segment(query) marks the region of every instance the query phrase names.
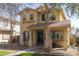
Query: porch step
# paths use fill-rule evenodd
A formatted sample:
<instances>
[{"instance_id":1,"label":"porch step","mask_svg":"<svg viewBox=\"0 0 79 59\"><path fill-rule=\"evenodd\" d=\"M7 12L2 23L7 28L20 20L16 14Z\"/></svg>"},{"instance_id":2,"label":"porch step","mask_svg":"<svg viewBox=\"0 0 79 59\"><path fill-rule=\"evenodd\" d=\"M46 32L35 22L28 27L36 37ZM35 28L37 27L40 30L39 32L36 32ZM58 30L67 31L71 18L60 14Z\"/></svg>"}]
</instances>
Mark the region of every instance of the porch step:
<instances>
[{"instance_id":1,"label":"porch step","mask_svg":"<svg viewBox=\"0 0 79 59\"><path fill-rule=\"evenodd\" d=\"M52 48L52 50L65 50L65 48Z\"/></svg>"}]
</instances>

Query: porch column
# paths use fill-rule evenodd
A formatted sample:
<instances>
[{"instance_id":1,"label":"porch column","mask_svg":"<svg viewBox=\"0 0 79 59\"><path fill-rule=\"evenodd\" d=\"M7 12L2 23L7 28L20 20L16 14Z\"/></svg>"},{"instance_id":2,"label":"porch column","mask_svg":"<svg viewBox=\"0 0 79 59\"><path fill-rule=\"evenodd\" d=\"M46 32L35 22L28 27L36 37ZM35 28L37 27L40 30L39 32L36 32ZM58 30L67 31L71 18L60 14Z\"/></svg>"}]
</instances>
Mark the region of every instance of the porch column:
<instances>
[{"instance_id":1,"label":"porch column","mask_svg":"<svg viewBox=\"0 0 79 59\"><path fill-rule=\"evenodd\" d=\"M70 46L70 42L69 35L69 30L70 30L68 26L67 31L68 33L67 36L68 34L67 38L68 42L68 46Z\"/></svg>"},{"instance_id":2,"label":"porch column","mask_svg":"<svg viewBox=\"0 0 79 59\"><path fill-rule=\"evenodd\" d=\"M65 46L63 47L67 48L70 44L69 35L69 28L68 26L64 32L64 36L65 42L64 40Z\"/></svg>"},{"instance_id":3,"label":"porch column","mask_svg":"<svg viewBox=\"0 0 79 59\"><path fill-rule=\"evenodd\" d=\"M20 37L19 44L22 46L24 46L23 35L24 29L22 25L22 21L21 19L20 28Z\"/></svg>"},{"instance_id":4,"label":"porch column","mask_svg":"<svg viewBox=\"0 0 79 59\"><path fill-rule=\"evenodd\" d=\"M32 35L33 34L32 29L29 33L29 47L32 47L33 44L32 43L33 38Z\"/></svg>"},{"instance_id":5,"label":"porch column","mask_svg":"<svg viewBox=\"0 0 79 59\"><path fill-rule=\"evenodd\" d=\"M37 43L36 36L36 32L37 31L33 30L33 39L32 37L33 41L33 47L36 47L36 41Z\"/></svg>"},{"instance_id":6,"label":"porch column","mask_svg":"<svg viewBox=\"0 0 79 59\"><path fill-rule=\"evenodd\" d=\"M50 33L50 29L48 28L46 29L45 30L45 48L46 48L50 49L51 47L51 42Z\"/></svg>"},{"instance_id":7,"label":"porch column","mask_svg":"<svg viewBox=\"0 0 79 59\"><path fill-rule=\"evenodd\" d=\"M20 37L19 44L22 46L24 46L23 37L23 31L21 29L20 33Z\"/></svg>"}]
</instances>

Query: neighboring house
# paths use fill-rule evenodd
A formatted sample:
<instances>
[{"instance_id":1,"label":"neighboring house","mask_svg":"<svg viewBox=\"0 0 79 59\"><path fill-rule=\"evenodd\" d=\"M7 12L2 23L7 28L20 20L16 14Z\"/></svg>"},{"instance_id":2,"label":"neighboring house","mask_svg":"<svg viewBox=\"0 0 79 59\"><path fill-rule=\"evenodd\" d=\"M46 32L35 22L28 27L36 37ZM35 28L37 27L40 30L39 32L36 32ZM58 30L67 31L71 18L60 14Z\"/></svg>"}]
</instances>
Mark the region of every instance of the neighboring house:
<instances>
[{"instance_id":1,"label":"neighboring house","mask_svg":"<svg viewBox=\"0 0 79 59\"><path fill-rule=\"evenodd\" d=\"M9 29L11 29L10 24L10 22L8 18L2 17L0 15L0 43L7 43L9 41L10 37L11 30ZM12 20L11 20L13 24L15 23L14 27L13 28L14 32L13 30L13 36L19 35L19 31L21 30L17 31L17 29L20 29L20 26L18 21ZM16 33L16 34L15 35L15 33Z\"/></svg>"},{"instance_id":2,"label":"neighboring house","mask_svg":"<svg viewBox=\"0 0 79 59\"><path fill-rule=\"evenodd\" d=\"M50 8L48 10L44 7L41 6L41 7L35 9L29 8L24 9L23 11L18 14L21 16L20 25L21 26L20 29L20 45L26 45L30 47L38 47L40 46L44 48L51 48L49 49L56 48L64 48L62 47L67 48L70 44L69 37L70 27L70 23L66 18L64 14L64 11L62 9L52 8L54 9Z\"/></svg>"}]
</instances>

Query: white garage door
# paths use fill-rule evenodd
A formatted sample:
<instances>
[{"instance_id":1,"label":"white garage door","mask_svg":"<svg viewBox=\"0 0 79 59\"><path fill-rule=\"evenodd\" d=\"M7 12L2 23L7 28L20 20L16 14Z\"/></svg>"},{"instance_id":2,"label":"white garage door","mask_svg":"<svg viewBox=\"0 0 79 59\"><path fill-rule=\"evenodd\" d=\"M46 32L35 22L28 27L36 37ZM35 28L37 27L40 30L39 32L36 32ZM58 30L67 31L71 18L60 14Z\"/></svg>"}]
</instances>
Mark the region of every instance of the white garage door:
<instances>
[{"instance_id":1,"label":"white garage door","mask_svg":"<svg viewBox=\"0 0 79 59\"><path fill-rule=\"evenodd\" d=\"M0 43L2 40L2 34L0 34Z\"/></svg>"}]
</instances>

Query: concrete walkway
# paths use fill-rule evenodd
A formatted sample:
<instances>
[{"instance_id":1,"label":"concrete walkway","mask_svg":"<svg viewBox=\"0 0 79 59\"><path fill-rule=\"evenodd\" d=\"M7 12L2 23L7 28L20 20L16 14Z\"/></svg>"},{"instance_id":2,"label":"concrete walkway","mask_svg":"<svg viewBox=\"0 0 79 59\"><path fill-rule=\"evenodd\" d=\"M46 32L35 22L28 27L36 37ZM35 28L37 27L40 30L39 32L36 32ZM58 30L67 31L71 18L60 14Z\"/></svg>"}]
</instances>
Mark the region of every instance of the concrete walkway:
<instances>
[{"instance_id":1,"label":"concrete walkway","mask_svg":"<svg viewBox=\"0 0 79 59\"><path fill-rule=\"evenodd\" d=\"M70 47L69 47L66 52L68 54L70 54L74 56L79 56L79 51L77 47L74 48Z\"/></svg>"},{"instance_id":2,"label":"concrete walkway","mask_svg":"<svg viewBox=\"0 0 79 59\"><path fill-rule=\"evenodd\" d=\"M70 47L65 51L64 49L60 49L56 48L49 52L49 55L52 56L78 56L78 52L79 53L77 49L74 49ZM38 52L41 51L42 54L42 51L41 50L34 48L29 48L27 49L26 47L25 49L17 51L16 53L13 53L5 56L16 56L27 51L27 52L30 51L34 53L35 52L36 52L40 53ZM34 49L35 51L33 51ZM36 50L37 50L38 51L36 51Z\"/></svg>"},{"instance_id":3,"label":"concrete walkway","mask_svg":"<svg viewBox=\"0 0 79 59\"><path fill-rule=\"evenodd\" d=\"M18 51L15 53L9 54L5 56L15 56L20 54L21 53L25 53L23 52L29 51L34 49L36 48L30 48L26 49Z\"/></svg>"}]
</instances>

